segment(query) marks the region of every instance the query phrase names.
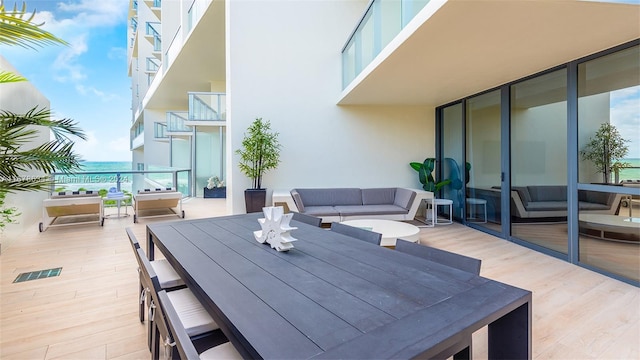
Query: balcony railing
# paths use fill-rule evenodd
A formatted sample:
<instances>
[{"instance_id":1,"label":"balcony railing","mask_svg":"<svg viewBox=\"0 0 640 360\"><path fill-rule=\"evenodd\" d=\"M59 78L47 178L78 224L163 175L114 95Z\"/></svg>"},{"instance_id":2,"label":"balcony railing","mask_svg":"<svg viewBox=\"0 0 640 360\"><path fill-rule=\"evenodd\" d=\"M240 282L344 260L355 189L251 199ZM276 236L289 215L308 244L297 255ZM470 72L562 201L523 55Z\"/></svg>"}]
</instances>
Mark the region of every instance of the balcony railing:
<instances>
[{"instance_id":1,"label":"balcony railing","mask_svg":"<svg viewBox=\"0 0 640 360\"><path fill-rule=\"evenodd\" d=\"M191 128L185 124L186 119L187 121L188 112L181 112L173 111L166 113L166 121L167 127L166 131L169 133L176 132L191 132Z\"/></svg>"},{"instance_id":2,"label":"balcony railing","mask_svg":"<svg viewBox=\"0 0 640 360\"><path fill-rule=\"evenodd\" d=\"M168 135L166 133L167 129L167 125L164 123L155 122L154 125L154 138L159 139L168 139Z\"/></svg>"},{"instance_id":3,"label":"balcony railing","mask_svg":"<svg viewBox=\"0 0 640 360\"><path fill-rule=\"evenodd\" d=\"M197 92L188 92L189 100L189 110L188 117L189 121L222 121L226 120L226 93Z\"/></svg>"},{"instance_id":4,"label":"balcony railing","mask_svg":"<svg viewBox=\"0 0 640 360\"><path fill-rule=\"evenodd\" d=\"M369 6L344 47L342 51L343 89L347 87L382 50L427 4L430 0L372 0Z\"/></svg>"},{"instance_id":5,"label":"balcony railing","mask_svg":"<svg viewBox=\"0 0 640 360\"><path fill-rule=\"evenodd\" d=\"M51 174L54 183L51 189L52 192L63 191L78 191L89 190L98 191L106 193L111 187L115 187L119 191L131 193L136 193L140 190L152 188L162 188L173 187L182 193L184 197L194 195L193 186L191 180L191 169L178 169L166 167L156 167L154 168L150 166L149 170L138 171L134 170L119 170L97 171L77 172L69 174L56 172Z\"/></svg>"},{"instance_id":6,"label":"balcony railing","mask_svg":"<svg viewBox=\"0 0 640 360\"><path fill-rule=\"evenodd\" d=\"M146 59L146 71L148 72L152 72L154 73L158 71L160 67L159 61L156 58L148 57Z\"/></svg>"}]
</instances>

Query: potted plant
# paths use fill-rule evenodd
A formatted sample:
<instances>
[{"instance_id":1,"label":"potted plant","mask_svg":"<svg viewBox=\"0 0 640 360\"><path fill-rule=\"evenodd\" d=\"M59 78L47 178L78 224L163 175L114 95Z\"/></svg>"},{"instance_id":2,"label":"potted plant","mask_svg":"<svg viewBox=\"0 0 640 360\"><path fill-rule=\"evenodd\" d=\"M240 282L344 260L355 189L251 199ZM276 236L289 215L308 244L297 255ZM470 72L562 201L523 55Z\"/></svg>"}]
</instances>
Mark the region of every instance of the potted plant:
<instances>
[{"instance_id":1,"label":"potted plant","mask_svg":"<svg viewBox=\"0 0 640 360\"><path fill-rule=\"evenodd\" d=\"M582 159L592 161L598 172L603 173L603 182L608 185L611 180L611 172L617 173L621 169L631 166L629 163L618 161L625 157L628 152L628 148L626 144L627 140L622 137L614 125L607 123L603 123L593 137L590 137L588 142L581 152Z\"/></svg>"},{"instance_id":2,"label":"potted plant","mask_svg":"<svg viewBox=\"0 0 640 360\"><path fill-rule=\"evenodd\" d=\"M262 188L262 177L266 171L277 167L280 161L279 158L281 147L277 138L279 133L271 132L270 122L261 120L263 118L256 118L247 130L242 141L242 148L235 151L240 156L239 167L242 172L252 180L252 188L245 190L245 204L247 213L256 212L261 212L266 202L266 188Z\"/></svg>"},{"instance_id":3,"label":"potted plant","mask_svg":"<svg viewBox=\"0 0 640 360\"><path fill-rule=\"evenodd\" d=\"M422 185L424 190L436 193L438 192L440 188L451 183L451 180L447 179L437 182L436 181L432 173L435 168L435 158L426 158L423 163L415 162L411 162L410 165L413 169L417 171L419 180Z\"/></svg>"},{"instance_id":4,"label":"potted plant","mask_svg":"<svg viewBox=\"0 0 640 360\"><path fill-rule=\"evenodd\" d=\"M226 198L226 188L224 185L224 181L220 180L219 176L213 176L208 179L207 185L204 189L204 198Z\"/></svg>"}]
</instances>

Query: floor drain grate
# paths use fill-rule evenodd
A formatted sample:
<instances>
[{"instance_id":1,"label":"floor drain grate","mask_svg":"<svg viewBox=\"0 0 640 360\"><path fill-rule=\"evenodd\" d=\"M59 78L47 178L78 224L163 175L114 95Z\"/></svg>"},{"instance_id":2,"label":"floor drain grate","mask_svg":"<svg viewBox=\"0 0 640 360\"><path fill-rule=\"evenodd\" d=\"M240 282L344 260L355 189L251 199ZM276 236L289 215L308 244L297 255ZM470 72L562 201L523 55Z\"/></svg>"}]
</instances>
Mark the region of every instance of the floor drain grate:
<instances>
[{"instance_id":1,"label":"floor drain grate","mask_svg":"<svg viewBox=\"0 0 640 360\"><path fill-rule=\"evenodd\" d=\"M13 283L17 283L27 281L45 278L59 276L63 267L56 268L36 271L24 273L19 274Z\"/></svg>"}]
</instances>

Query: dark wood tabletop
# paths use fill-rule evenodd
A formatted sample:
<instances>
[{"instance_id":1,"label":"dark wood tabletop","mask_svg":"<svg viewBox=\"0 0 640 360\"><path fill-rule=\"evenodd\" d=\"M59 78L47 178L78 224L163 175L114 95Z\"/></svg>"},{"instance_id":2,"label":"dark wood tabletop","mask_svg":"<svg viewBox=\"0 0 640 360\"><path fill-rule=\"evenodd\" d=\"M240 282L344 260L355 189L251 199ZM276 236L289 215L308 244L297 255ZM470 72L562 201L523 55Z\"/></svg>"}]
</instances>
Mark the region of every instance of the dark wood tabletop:
<instances>
[{"instance_id":1,"label":"dark wood tabletop","mask_svg":"<svg viewBox=\"0 0 640 360\"><path fill-rule=\"evenodd\" d=\"M296 221L290 224L299 228L291 233L297 240L289 252L278 252L255 240L253 231L262 229L257 220L263 214L251 214L224 217L148 224L148 256L153 259L154 244L170 262L218 323L223 331L245 358L286 359L331 358L429 358L439 354L489 324L489 358L531 358L531 292L409 255Z\"/></svg>"}]
</instances>

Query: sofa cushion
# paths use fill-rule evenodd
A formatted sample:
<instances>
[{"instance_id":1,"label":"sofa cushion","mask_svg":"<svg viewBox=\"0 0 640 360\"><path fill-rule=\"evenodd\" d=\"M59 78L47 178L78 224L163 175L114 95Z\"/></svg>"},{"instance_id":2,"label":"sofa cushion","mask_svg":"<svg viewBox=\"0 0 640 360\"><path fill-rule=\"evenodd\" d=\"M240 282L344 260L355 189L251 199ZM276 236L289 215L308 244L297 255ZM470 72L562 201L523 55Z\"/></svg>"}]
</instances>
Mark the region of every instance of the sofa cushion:
<instances>
[{"instance_id":1,"label":"sofa cushion","mask_svg":"<svg viewBox=\"0 0 640 360\"><path fill-rule=\"evenodd\" d=\"M349 206L350 205L335 206L335 209L339 212L341 216L368 215L374 215L397 214L406 214L407 210L403 208L396 205L386 204L379 205L371 205Z\"/></svg>"},{"instance_id":2,"label":"sofa cushion","mask_svg":"<svg viewBox=\"0 0 640 360\"><path fill-rule=\"evenodd\" d=\"M579 210L609 210L611 206L604 204L596 203L579 201Z\"/></svg>"},{"instance_id":3,"label":"sofa cushion","mask_svg":"<svg viewBox=\"0 0 640 360\"><path fill-rule=\"evenodd\" d=\"M528 186L527 188L532 201L567 201L567 186L541 185L537 186Z\"/></svg>"},{"instance_id":4,"label":"sofa cushion","mask_svg":"<svg viewBox=\"0 0 640 360\"><path fill-rule=\"evenodd\" d=\"M369 189L362 189L362 205L381 205L385 204L387 205L394 204L395 197L396 193L396 188L373 188Z\"/></svg>"},{"instance_id":5,"label":"sofa cushion","mask_svg":"<svg viewBox=\"0 0 640 360\"><path fill-rule=\"evenodd\" d=\"M357 188L319 188L317 189L294 189L299 193L302 203L304 204L304 208L311 206L324 206L347 205L362 205L362 200L361 189Z\"/></svg>"},{"instance_id":6,"label":"sofa cushion","mask_svg":"<svg viewBox=\"0 0 640 360\"><path fill-rule=\"evenodd\" d=\"M540 201L538 202L534 201L530 201L525 207L527 211L551 211L562 210L566 211L567 207L567 201Z\"/></svg>"},{"instance_id":7,"label":"sofa cushion","mask_svg":"<svg viewBox=\"0 0 640 360\"><path fill-rule=\"evenodd\" d=\"M416 192L405 188L397 188L395 196L394 204L408 210L413 202L416 196Z\"/></svg>"},{"instance_id":8,"label":"sofa cushion","mask_svg":"<svg viewBox=\"0 0 640 360\"><path fill-rule=\"evenodd\" d=\"M338 216L340 215L338 211L335 207L331 206L306 206L305 209L305 214L319 217L326 216Z\"/></svg>"},{"instance_id":9,"label":"sofa cushion","mask_svg":"<svg viewBox=\"0 0 640 360\"><path fill-rule=\"evenodd\" d=\"M597 191L579 190L578 193L578 200L585 202L599 204L608 205L612 197L615 197L615 194L606 193Z\"/></svg>"}]
</instances>

